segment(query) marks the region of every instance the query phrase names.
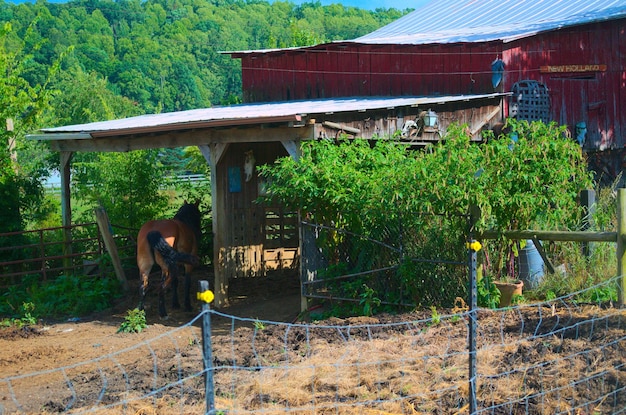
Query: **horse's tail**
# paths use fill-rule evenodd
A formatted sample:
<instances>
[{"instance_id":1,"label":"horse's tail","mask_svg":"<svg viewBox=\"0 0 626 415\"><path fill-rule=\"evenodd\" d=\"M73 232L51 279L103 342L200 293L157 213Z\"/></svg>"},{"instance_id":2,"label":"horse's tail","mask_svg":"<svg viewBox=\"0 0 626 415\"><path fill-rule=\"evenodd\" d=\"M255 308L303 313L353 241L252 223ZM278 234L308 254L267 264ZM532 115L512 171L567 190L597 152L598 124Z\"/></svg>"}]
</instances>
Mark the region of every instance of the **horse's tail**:
<instances>
[{"instance_id":1,"label":"horse's tail","mask_svg":"<svg viewBox=\"0 0 626 415\"><path fill-rule=\"evenodd\" d=\"M176 251L168 244L159 231L150 231L147 235L148 242L152 249L159 252L169 267L172 267L181 262L194 266L198 266L200 262L198 257L195 255Z\"/></svg>"}]
</instances>

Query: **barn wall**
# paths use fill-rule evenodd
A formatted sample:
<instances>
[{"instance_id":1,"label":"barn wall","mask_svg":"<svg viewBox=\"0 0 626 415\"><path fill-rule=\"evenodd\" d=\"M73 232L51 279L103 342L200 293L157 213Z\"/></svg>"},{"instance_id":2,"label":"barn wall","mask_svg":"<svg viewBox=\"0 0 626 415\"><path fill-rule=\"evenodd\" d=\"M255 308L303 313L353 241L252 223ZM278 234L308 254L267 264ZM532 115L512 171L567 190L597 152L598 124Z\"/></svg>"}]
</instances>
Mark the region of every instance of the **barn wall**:
<instances>
[{"instance_id":1,"label":"barn wall","mask_svg":"<svg viewBox=\"0 0 626 415\"><path fill-rule=\"evenodd\" d=\"M242 56L242 78L245 102L266 102L296 99L314 99L359 96L423 96L495 93L491 81L491 62L501 56L501 44L493 42L478 45L472 44L437 45L364 45L342 44L325 45L303 51L286 51Z\"/></svg>"},{"instance_id":2,"label":"barn wall","mask_svg":"<svg viewBox=\"0 0 626 415\"><path fill-rule=\"evenodd\" d=\"M290 268L297 264L298 258L297 217L278 206L266 206L255 203L262 189L256 170L246 182L246 153L251 151L256 165L272 163L279 157L289 156L280 142L270 142L268 143L231 143L217 166L218 171L219 189L223 196L224 210L224 234L222 239L224 247L220 247L219 259L223 264L228 278L261 276L272 270Z\"/></svg>"},{"instance_id":3,"label":"barn wall","mask_svg":"<svg viewBox=\"0 0 626 415\"><path fill-rule=\"evenodd\" d=\"M576 123L585 122L587 126L587 138L584 148L588 150L601 150L624 147L626 143L626 68L626 19L581 26L548 33L517 41L509 45L505 52L506 72L505 82L508 89L517 81L527 79L537 80L545 84L550 91L552 119L560 124L568 125L573 135Z\"/></svg>"},{"instance_id":4,"label":"barn wall","mask_svg":"<svg viewBox=\"0 0 626 415\"><path fill-rule=\"evenodd\" d=\"M422 96L494 93L491 78L491 63L496 59L503 59L506 64L504 82L497 91L510 91L513 84L521 80L537 80L548 86L551 99L551 116L554 121L569 126L573 135L576 123L585 122L587 126L586 150L599 150L623 148L626 144L626 19L584 25L541 34L509 43L491 42L474 44L428 45L376 45L330 44L304 50L248 55L242 56L244 99L248 102L327 98L353 96ZM604 65L602 70L577 72L569 65ZM543 67L551 67L562 72L550 72Z\"/></svg>"}]
</instances>

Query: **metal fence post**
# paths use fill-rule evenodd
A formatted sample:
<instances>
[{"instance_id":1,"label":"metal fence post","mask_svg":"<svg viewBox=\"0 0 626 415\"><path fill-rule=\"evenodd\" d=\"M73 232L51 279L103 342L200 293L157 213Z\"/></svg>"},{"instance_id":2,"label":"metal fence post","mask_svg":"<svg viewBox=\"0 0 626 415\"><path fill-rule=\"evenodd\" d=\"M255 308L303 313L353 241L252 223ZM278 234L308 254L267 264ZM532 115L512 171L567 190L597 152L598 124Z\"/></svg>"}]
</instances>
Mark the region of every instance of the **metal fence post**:
<instances>
[{"instance_id":1,"label":"metal fence post","mask_svg":"<svg viewBox=\"0 0 626 415\"><path fill-rule=\"evenodd\" d=\"M477 320L477 252L481 249L481 245L478 241L471 239L468 245L468 260L470 285L469 318L469 334L468 338L469 362L469 414L475 414L477 410L476 392L476 342Z\"/></svg>"},{"instance_id":2,"label":"metal fence post","mask_svg":"<svg viewBox=\"0 0 626 415\"><path fill-rule=\"evenodd\" d=\"M616 257L617 255L617 273L619 277L618 292L618 302L620 307L626 307L626 240L626 188L619 188L617 198L617 240Z\"/></svg>"},{"instance_id":3,"label":"metal fence post","mask_svg":"<svg viewBox=\"0 0 626 415\"><path fill-rule=\"evenodd\" d=\"M202 323L201 327L202 331L203 357L203 363L205 382L206 414L211 415L215 414L214 378L212 362L211 326L210 319L210 302L214 300L214 295L209 289L209 283L205 280L199 280L199 291L197 295L198 300L202 301Z\"/></svg>"}]
</instances>

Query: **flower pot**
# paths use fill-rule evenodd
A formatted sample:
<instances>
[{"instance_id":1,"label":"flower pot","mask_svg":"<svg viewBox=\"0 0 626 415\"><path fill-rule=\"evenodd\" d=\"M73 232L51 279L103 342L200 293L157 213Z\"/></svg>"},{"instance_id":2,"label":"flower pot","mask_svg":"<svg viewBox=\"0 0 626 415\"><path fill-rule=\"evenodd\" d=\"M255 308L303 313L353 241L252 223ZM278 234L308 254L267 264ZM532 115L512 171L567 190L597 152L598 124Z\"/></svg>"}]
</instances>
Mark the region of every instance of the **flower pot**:
<instances>
[{"instance_id":1,"label":"flower pot","mask_svg":"<svg viewBox=\"0 0 626 415\"><path fill-rule=\"evenodd\" d=\"M513 282L509 283L505 282L500 282L496 281L494 283L501 293L499 307L506 307L511 305L512 299L515 295L522 295L523 285L524 287L524 282L520 280Z\"/></svg>"}]
</instances>

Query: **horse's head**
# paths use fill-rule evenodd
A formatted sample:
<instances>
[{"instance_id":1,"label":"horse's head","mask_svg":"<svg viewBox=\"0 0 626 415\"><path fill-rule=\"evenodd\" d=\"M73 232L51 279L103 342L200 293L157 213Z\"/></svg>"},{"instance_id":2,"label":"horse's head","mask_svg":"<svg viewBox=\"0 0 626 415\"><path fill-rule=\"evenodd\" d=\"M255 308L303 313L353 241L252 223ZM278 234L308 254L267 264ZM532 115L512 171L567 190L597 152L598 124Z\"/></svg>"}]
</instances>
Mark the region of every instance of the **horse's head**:
<instances>
[{"instance_id":1,"label":"horse's head","mask_svg":"<svg viewBox=\"0 0 626 415\"><path fill-rule=\"evenodd\" d=\"M183 205L181 207L173 218L177 219L191 227L195 232L198 239L201 232L201 219L202 215L199 209L200 199L192 203L189 203L185 200Z\"/></svg>"}]
</instances>

